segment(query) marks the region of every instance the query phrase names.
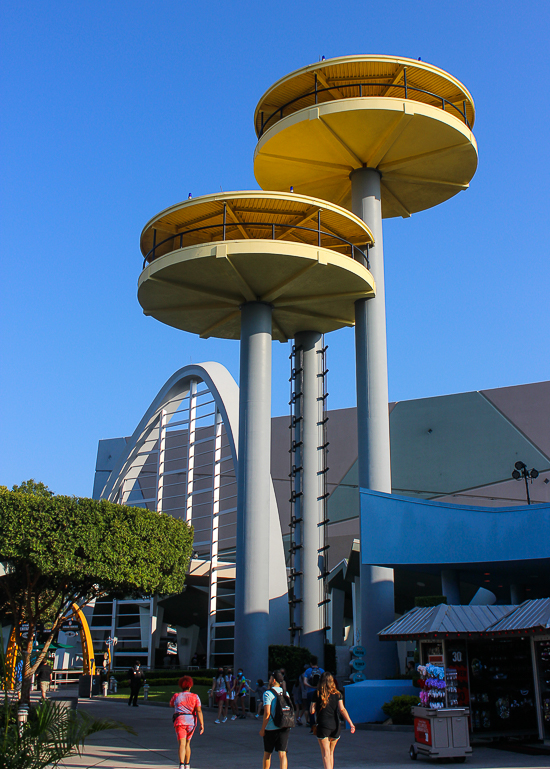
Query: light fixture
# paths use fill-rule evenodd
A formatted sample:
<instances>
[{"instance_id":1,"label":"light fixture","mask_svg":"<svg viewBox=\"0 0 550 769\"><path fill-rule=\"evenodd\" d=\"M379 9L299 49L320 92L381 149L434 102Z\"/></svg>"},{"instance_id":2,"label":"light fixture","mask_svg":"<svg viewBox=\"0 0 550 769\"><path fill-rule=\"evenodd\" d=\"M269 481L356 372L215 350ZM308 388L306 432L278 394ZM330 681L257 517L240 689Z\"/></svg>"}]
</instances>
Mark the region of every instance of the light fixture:
<instances>
[{"instance_id":1,"label":"light fixture","mask_svg":"<svg viewBox=\"0 0 550 769\"><path fill-rule=\"evenodd\" d=\"M515 462L515 469L513 470L511 475L514 480L521 480L522 476L525 481L527 500L529 506L531 503L529 492L528 479L534 480L539 476L539 472L533 467L529 472L525 463L519 460Z\"/></svg>"}]
</instances>

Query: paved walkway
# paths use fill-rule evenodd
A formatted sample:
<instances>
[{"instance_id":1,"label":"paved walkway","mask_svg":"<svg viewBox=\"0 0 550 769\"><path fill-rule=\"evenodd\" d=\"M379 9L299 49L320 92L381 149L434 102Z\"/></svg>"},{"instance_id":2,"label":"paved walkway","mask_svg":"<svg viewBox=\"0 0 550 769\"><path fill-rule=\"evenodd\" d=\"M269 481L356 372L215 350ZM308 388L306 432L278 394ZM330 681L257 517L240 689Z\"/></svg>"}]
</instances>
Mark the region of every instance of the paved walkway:
<instances>
[{"instance_id":1,"label":"paved walkway","mask_svg":"<svg viewBox=\"0 0 550 769\"><path fill-rule=\"evenodd\" d=\"M124 702L100 699L79 702L79 708L97 717L109 717L132 725L137 733L136 737L119 730L99 733L88 739L84 755L66 760L61 766L67 769L151 769L178 768L177 743L171 717L172 711L166 707L146 705L130 709ZM262 741L258 734L260 726L257 719L251 718L215 725L213 712L205 711L205 733L200 737L197 732L192 741L191 769L261 769ZM407 754L412 734L399 732L357 731L353 736L347 730L336 747L336 769L409 769L438 764L419 758L414 766ZM484 747L474 749L473 755L464 765L473 769L503 769L509 767L520 769L549 769L550 763L549 756L525 756ZM317 739L309 733L307 727L297 727L292 730L289 745L289 769L323 769ZM278 757L272 759L272 769L278 769Z\"/></svg>"}]
</instances>

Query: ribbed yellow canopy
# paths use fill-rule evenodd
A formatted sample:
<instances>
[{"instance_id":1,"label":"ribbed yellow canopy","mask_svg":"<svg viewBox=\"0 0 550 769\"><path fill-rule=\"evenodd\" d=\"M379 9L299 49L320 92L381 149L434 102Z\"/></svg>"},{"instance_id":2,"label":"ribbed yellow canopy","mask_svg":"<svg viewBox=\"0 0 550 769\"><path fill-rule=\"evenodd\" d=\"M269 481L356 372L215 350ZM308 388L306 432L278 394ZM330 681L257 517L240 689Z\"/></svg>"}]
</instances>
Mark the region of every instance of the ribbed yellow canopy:
<instances>
[{"instance_id":1,"label":"ribbed yellow canopy","mask_svg":"<svg viewBox=\"0 0 550 769\"><path fill-rule=\"evenodd\" d=\"M445 109L455 116L461 116L466 105L466 118L471 130L475 119L475 109L472 96L462 83L442 69L421 61L406 58L381 55L356 55L329 59L306 66L278 80L261 98L256 109L254 119L257 136L262 132L262 121L265 130L273 126L278 120L306 107L344 98L367 97L405 97L405 79L407 84L407 98L442 108L442 99L446 100ZM284 107L282 116L278 111Z\"/></svg>"},{"instance_id":2,"label":"ribbed yellow canopy","mask_svg":"<svg viewBox=\"0 0 550 769\"><path fill-rule=\"evenodd\" d=\"M473 99L459 81L436 67L409 59L378 56L352 56L321 62L302 69L278 81L259 101L255 119L259 140L255 151L254 170L257 181L263 189L287 190L291 185L296 192L321 198L351 209L351 172L361 167L374 168L381 173L382 217L407 216L445 201L467 187L477 167L477 147L471 128L475 116Z\"/></svg>"},{"instance_id":3,"label":"ribbed yellow canopy","mask_svg":"<svg viewBox=\"0 0 550 769\"><path fill-rule=\"evenodd\" d=\"M205 337L240 338L240 305L252 301L266 302L273 306L273 337L281 341L293 338L298 331L313 330L325 333L354 323L354 304L357 299L375 296L374 280L366 265L363 249L373 241L371 232L358 217L328 202L300 195L256 192L222 193L189 200L162 212L148 222L142 233L141 246L146 263L138 284L138 299L145 313L167 324Z\"/></svg>"}]
</instances>

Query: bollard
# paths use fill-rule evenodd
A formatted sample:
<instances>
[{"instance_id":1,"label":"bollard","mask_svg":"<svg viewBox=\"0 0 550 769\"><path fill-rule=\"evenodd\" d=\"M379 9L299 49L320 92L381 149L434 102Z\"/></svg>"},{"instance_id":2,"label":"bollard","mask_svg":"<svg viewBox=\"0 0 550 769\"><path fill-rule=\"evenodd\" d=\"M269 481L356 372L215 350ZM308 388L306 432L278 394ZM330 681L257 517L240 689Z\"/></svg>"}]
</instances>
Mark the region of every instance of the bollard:
<instances>
[{"instance_id":1,"label":"bollard","mask_svg":"<svg viewBox=\"0 0 550 769\"><path fill-rule=\"evenodd\" d=\"M108 696L109 683L107 681L103 681L102 684L103 696L106 697Z\"/></svg>"},{"instance_id":2,"label":"bollard","mask_svg":"<svg viewBox=\"0 0 550 769\"><path fill-rule=\"evenodd\" d=\"M149 685L149 684L146 683L144 686L144 689L143 698L145 702L148 699Z\"/></svg>"},{"instance_id":3,"label":"bollard","mask_svg":"<svg viewBox=\"0 0 550 769\"><path fill-rule=\"evenodd\" d=\"M24 725L27 721L28 717L29 709L28 705L23 705L19 707L17 714L17 718L19 735L21 738L22 734Z\"/></svg>"}]
</instances>

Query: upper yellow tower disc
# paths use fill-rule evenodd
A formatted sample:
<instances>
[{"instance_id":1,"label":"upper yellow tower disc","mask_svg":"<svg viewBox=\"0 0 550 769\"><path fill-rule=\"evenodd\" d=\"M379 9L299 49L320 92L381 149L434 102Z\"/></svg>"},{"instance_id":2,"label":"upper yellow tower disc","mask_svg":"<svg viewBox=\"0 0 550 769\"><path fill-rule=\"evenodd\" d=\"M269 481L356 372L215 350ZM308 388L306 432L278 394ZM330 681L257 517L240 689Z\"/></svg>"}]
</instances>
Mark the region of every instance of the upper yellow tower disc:
<instances>
[{"instance_id":1,"label":"upper yellow tower disc","mask_svg":"<svg viewBox=\"0 0 550 769\"><path fill-rule=\"evenodd\" d=\"M324 199L351 210L350 172L362 167L375 168L381 173L382 217L407 216L445 201L467 187L477 168L477 146L472 131L475 115L473 99L467 89L456 79L437 67L418 61L400 57L361 55L325 60L299 70L281 79L266 92L258 104L255 115L255 127L259 139L254 156L254 170L257 181L263 189L287 190Z\"/></svg>"}]
</instances>

